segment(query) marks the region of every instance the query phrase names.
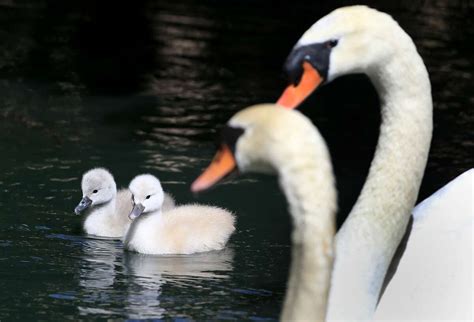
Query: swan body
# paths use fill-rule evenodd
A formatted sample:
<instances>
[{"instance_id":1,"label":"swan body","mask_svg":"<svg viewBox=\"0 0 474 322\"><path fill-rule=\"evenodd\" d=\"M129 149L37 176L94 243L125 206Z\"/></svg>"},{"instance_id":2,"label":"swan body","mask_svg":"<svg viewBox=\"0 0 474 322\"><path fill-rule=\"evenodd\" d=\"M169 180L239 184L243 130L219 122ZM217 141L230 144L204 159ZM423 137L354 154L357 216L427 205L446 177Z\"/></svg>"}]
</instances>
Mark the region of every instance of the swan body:
<instances>
[{"instance_id":1,"label":"swan body","mask_svg":"<svg viewBox=\"0 0 474 322\"><path fill-rule=\"evenodd\" d=\"M83 198L75 210L76 214L86 213L86 217L83 223L83 229L88 234L102 237L117 238L122 238L130 225L131 221L128 217L133 205L131 200L132 196L128 189L121 189L117 191L115 180L112 175L107 169L101 168L94 168L83 174L81 185ZM164 205L170 209L174 207L174 199L166 193Z\"/></svg>"},{"instance_id":2,"label":"swan body","mask_svg":"<svg viewBox=\"0 0 474 322\"><path fill-rule=\"evenodd\" d=\"M124 244L127 249L145 254L189 254L214 250L220 250L224 248L229 238L235 229L235 217L228 211L218 207L199 205L189 205L179 206L167 211L162 211L163 193L160 182L157 178L151 175L139 175L132 180L129 187L132 194L135 205L130 214L134 221L126 234Z\"/></svg>"},{"instance_id":3,"label":"swan body","mask_svg":"<svg viewBox=\"0 0 474 322\"><path fill-rule=\"evenodd\" d=\"M419 204L413 211L413 224L406 248L400 261L396 273L388 285L378 305L375 315L375 320L417 320L421 318L428 320L467 320L472 321L473 297L472 281L473 269L472 259L474 255L472 241L474 218L473 198L474 178L474 168L457 177L430 197Z\"/></svg>"},{"instance_id":4,"label":"swan body","mask_svg":"<svg viewBox=\"0 0 474 322\"><path fill-rule=\"evenodd\" d=\"M335 229L336 195L335 185L329 153L321 136L309 120L298 112L278 108L271 104L250 107L241 111L232 117L223 131L221 148L209 167L192 185L191 189L195 192L207 189L237 167L240 172L250 172L277 173L280 185L287 199L293 223L292 242L292 260L289 281L282 314L282 320L302 321L306 320L323 321L325 314L333 256L333 240Z\"/></svg>"}]
</instances>

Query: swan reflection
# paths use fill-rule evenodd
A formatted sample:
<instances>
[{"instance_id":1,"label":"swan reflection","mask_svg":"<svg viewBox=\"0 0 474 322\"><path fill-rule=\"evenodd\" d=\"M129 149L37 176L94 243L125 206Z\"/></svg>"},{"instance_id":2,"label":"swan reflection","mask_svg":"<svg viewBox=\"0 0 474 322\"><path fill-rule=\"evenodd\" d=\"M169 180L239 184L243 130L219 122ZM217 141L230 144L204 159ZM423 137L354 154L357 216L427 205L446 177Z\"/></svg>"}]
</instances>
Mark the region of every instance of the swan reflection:
<instances>
[{"instance_id":1,"label":"swan reflection","mask_svg":"<svg viewBox=\"0 0 474 322\"><path fill-rule=\"evenodd\" d=\"M83 244L83 264L80 269L80 277L81 275L80 285L90 290L95 289L102 290L109 287L112 287L117 273L115 268L117 263L117 258L122 251L119 242L109 239L86 239Z\"/></svg>"},{"instance_id":2,"label":"swan reflection","mask_svg":"<svg viewBox=\"0 0 474 322\"><path fill-rule=\"evenodd\" d=\"M114 288L114 283L118 274L117 267L121 266L120 257L123 251L120 242L116 240L104 238L86 238L82 244L82 263L79 269L80 280L79 284L83 289L83 304L77 308L81 315L97 314L108 315L116 313L111 310L96 307L98 302L108 301L109 294ZM89 302L91 306L83 306Z\"/></svg>"},{"instance_id":3,"label":"swan reflection","mask_svg":"<svg viewBox=\"0 0 474 322\"><path fill-rule=\"evenodd\" d=\"M153 256L127 252L124 255L124 266L125 272L130 278L128 285L128 295L125 303L128 314L128 318L136 319L143 318L160 318L164 316L166 310L160 306L160 297L162 293L162 288L164 284L169 283L177 287L194 286L199 287L202 283L211 280L228 279L233 268L233 264L234 250L227 248L223 250L189 255L159 256Z\"/></svg>"}]
</instances>

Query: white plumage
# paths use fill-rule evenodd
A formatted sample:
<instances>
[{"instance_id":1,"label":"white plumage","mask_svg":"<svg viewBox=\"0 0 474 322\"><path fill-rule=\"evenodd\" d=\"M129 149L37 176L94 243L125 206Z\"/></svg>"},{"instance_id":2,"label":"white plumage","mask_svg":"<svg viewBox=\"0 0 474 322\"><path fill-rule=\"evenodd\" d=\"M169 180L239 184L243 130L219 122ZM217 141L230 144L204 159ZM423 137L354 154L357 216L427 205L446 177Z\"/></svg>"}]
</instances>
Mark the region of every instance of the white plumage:
<instances>
[{"instance_id":1,"label":"white plumage","mask_svg":"<svg viewBox=\"0 0 474 322\"><path fill-rule=\"evenodd\" d=\"M336 256L332 276L327 321L358 320L386 319L410 319L415 320L472 318L472 223L474 214L472 208L472 169L415 209L413 229L399 267L377 306L383 281L390 263L403 235L417 197L427 160L432 134L432 109L431 88L427 70L412 40L388 14L363 6L352 6L337 9L321 19L305 32L295 46L294 51L310 46L330 43L326 62L327 74L317 74L327 82L345 74L362 73L368 75L378 92L381 104L382 123L376 150L367 179L357 201L336 237ZM308 51L307 56L314 69L325 63ZM278 102L289 107L294 103L286 97ZM301 94L292 88L287 93Z\"/></svg>"},{"instance_id":2,"label":"white plumage","mask_svg":"<svg viewBox=\"0 0 474 322\"><path fill-rule=\"evenodd\" d=\"M235 230L234 223L236 218L228 211L218 207L199 205L190 205L178 206L168 211L162 211L162 196L163 192L159 180L151 175L140 175L133 179L129 187L136 205L132 213L136 216L125 237L124 244L128 250L146 254L189 254L214 250L219 250L224 248L230 236ZM144 208L139 213L135 213L135 209L140 206Z\"/></svg>"},{"instance_id":3,"label":"white plumage","mask_svg":"<svg viewBox=\"0 0 474 322\"><path fill-rule=\"evenodd\" d=\"M83 226L84 231L88 234L97 236L115 238L122 238L130 222L128 215L132 208L131 199L131 194L127 189L122 189L117 192L116 197L109 201L112 205L108 206L104 206L100 208L92 208L90 212L87 215L84 221Z\"/></svg>"},{"instance_id":4,"label":"white plumage","mask_svg":"<svg viewBox=\"0 0 474 322\"><path fill-rule=\"evenodd\" d=\"M426 320L472 320L473 297L472 292L473 265L472 260L474 256L472 243L474 219L473 197L474 179L474 168L456 178L420 204L413 211L413 224L408 242L396 272L386 289L375 313L375 320L418 320L422 318Z\"/></svg>"},{"instance_id":5,"label":"white plumage","mask_svg":"<svg viewBox=\"0 0 474 322\"><path fill-rule=\"evenodd\" d=\"M235 144L235 152L230 156L232 150L228 148L228 142L224 139L219 153L204 174L199 177L192 185L192 191L200 191L215 183L217 177L221 178L237 164L239 171L243 173L248 172L277 173L280 185L287 199L293 223L292 240L292 258L288 288L285 298L282 315L282 321L303 321L307 320L320 321L324 319L333 258L333 242L335 230L336 197L335 183L328 151L323 139L310 120L297 111L286 110L272 104L254 106L243 110L232 117L227 126L242 131ZM235 160L233 166L230 160Z\"/></svg>"},{"instance_id":6,"label":"white plumage","mask_svg":"<svg viewBox=\"0 0 474 322\"><path fill-rule=\"evenodd\" d=\"M95 168L84 173L81 184L83 199L80 204L76 207L76 213L86 212L86 216L84 220L83 227L84 231L90 235L113 238L123 238L131 222L128 216L132 208L132 195L128 189L121 189L117 192L116 184L112 175L107 169L101 168ZM173 208L175 203L173 198L166 193L164 205L166 210ZM85 200L89 200L88 204L84 204Z\"/></svg>"}]
</instances>

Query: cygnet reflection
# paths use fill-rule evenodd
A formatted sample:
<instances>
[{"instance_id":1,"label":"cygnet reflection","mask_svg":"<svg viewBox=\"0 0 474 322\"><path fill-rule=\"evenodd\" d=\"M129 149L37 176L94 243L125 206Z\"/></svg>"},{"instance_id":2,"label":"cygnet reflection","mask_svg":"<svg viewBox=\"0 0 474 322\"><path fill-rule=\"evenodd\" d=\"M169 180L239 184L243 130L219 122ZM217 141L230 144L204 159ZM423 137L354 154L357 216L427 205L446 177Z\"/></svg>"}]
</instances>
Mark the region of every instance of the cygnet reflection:
<instances>
[{"instance_id":1,"label":"cygnet reflection","mask_svg":"<svg viewBox=\"0 0 474 322\"><path fill-rule=\"evenodd\" d=\"M116 264L120 265L116 258L120 255L122 251L120 242L110 239L88 239L90 238L84 240L83 247L82 264L80 268L80 277L81 275L80 285L89 290L96 289L103 290L113 285L116 274Z\"/></svg>"},{"instance_id":2,"label":"cygnet reflection","mask_svg":"<svg viewBox=\"0 0 474 322\"><path fill-rule=\"evenodd\" d=\"M233 269L234 250L230 248L226 248L220 251L215 251L190 255L153 256L127 252L124 255L124 265L125 273L129 275L130 279L128 285L128 296L125 304L128 314L128 318L134 319L153 318L162 318L165 314L165 310L160 305L160 297L162 294L162 287L165 283L193 285L199 285L210 280L229 278L229 274Z\"/></svg>"}]
</instances>

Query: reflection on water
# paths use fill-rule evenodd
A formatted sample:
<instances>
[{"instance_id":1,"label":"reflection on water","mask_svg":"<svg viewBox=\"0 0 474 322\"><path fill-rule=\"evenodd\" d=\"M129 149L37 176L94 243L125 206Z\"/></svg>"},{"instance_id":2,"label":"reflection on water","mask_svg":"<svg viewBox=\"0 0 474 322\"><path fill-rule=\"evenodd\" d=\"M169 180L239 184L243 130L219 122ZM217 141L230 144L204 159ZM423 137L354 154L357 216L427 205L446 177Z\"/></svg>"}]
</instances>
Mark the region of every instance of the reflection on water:
<instances>
[{"instance_id":1,"label":"reflection on water","mask_svg":"<svg viewBox=\"0 0 474 322\"><path fill-rule=\"evenodd\" d=\"M187 288L200 287L213 281L224 279L228 279L233 268L232 264L234 254L232 249L228 248L222 251L197 254L193 255L171 256L150 256L133 253L126 253L124 259L125 273L129 275L127 291L127 297L125 306L128 313L128 317L133 319L154 318L162 318L166 310L160 306L160 300L163 284L168 283L185 292Z\"/></svg>"},{"instance_id":2,"label":"reflection on water","mask_svg":"<svg viewBox=\"0 0 474 322\"><path fill-rule=\"evenodd\" d=\"M160 280L165 279L173 280L173 276L177 280L180 278L193 278L212 279L229 278L228 272L232 270L234 252L231 248L227 248L221 251L208 252L191 255L185 255L149 256L141 254L127 252L124 258L124 262L129 274L139 278L142 277L156 278Z\"/></svg>"},{"instance_id":3,"label":"reflection on water","mask_svg":"<svg viewBox=\"0 0 474 322\"><path fill-rule=\"evenodd\" d=\"M80 295L82 303L78 308L81 315L110 315L116 314L123 315L120 310L106 305L102 307L101 303L112 301L120 301L122 309L126 312L125 317L133 319L160 318L165 316L166 310L161 304L162 290L165 284L169 284L183 292L190 292L194 288L201 288L205 285L217 285L223 280L230 278L230 273L233 269L234 252L232 248L227 248L221 251L201 253L192 255L158 256L152 256L128 252L124 253L120 242L108 239L75 238L71 236L56 236L51 237L78 241L82 248L81 265L79 269L79 284L81 288ZM54 298L73 299L78 295L64 292L60 294L51 294ZM127 285L123 285L123 294L117 296L113 291L125 280ZM203 304L207 300L201 300Z\"/></svg>"},{"instance_id":4,"label":"reflection on water","mask_svg":"<svg viewBox=\"0 0 474 322\"><path fill-rule=\"evenodd\" d=\"M275 101L286 82L281 76L281 65L298 37L319 17L349 1L297 1L282 3L266 0L229 2L178 0L166 3L144 2L137 4L107 3L87 0L67 2L0 0L0 139L0 290L0 320L54 320L75 319L78 313L89 319L164 318L259 320L277 320L285 289L289 259L289 220L284 199L274 179L262 176L241 177L201 196L192 196L188 185L208 163L214 152L213 140L220 126L242 107L256 103ZM81 218L72 213L80 192L81 173L94 166L108 166L122 188L138 173L151 172L161 178L165 190L173 194L179 203L201 202L225 207L237 213L237 229L226 251L179 257L153 257L124 252L120 241L86 238L81 231ZM433 89L435 126L432 147L420 198L424 198L473 164L472 138L468 135L474 121L472 92L473 50L468 40L474 36L471 1L365 1L371 5L390 12L412 36L429 69ZM355 76L338 80L321 88L302 107L303 113L308 114L327 140L335 167L341 203L340 222L351 207L361 187L371 159L377 136L379 117L377 96L366 78Z\"/></svg>"},{"instance_id":5,"label":"reflection on water","mask_svg":"<svg viewBox=\"0 0 474 322\"><path fill-rule=\"evenodd\" d=\"M116 261L123 251L118 243L112 240L88 239L82 243L83 256L82 257L82 264L80 268L80 286L84 288L87 292L96 292L100 293L104 290L113 286L116 275ZM90 296L90 300L94 303L94 296Z\"/></svg>"}]
</instances>

